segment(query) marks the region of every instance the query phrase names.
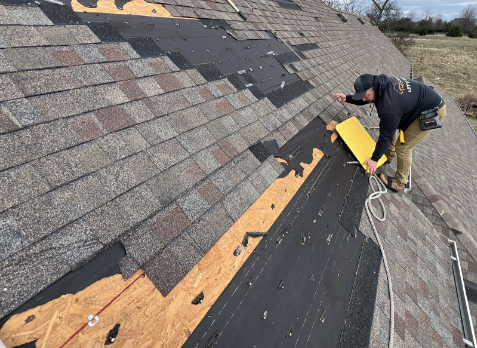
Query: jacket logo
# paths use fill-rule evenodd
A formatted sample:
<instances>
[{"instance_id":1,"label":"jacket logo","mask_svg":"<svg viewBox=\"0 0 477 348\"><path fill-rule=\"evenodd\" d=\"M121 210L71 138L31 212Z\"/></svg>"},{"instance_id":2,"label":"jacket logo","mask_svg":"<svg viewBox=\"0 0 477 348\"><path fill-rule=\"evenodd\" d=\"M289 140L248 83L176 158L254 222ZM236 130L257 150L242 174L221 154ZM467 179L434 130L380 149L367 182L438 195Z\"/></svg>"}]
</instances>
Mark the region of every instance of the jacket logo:
<instances>
[{"instance_id":1,"label":"jacket logo","mask_svg":"<svg viewBox=\"0 0 477 348\"><path fill-rule=\"evenodd\" d=\"M395 81L393 84L393 87L395 91L401 95L407 90L409 92L411 92L411 87L409 83L406 79L402 78L394 77Z\"/></svg>"}]
</instances>

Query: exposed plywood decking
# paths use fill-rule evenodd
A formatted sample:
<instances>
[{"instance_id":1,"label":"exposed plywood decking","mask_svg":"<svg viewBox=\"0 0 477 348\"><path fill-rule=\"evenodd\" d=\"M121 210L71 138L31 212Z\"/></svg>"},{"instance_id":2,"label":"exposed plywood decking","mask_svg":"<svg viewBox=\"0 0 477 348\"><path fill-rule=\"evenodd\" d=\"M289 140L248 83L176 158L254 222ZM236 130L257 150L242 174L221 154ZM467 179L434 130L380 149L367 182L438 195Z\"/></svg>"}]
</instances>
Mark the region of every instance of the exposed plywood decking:
<instances>
[{"instance_id":1,"label":"exposed plywood decking","mask_svg":"<svg viewBox=\"0 0 477 348\"><path fill-rule=\"evenodd\" d=\"M160 4L155 4L146 2L143 0L131 0L124 5L122 10L118 9L114 0L98 0L97 7L92 8L84 6L76 0L71 0L71 6L75 12L81 12L104 13L112 14L133 15L153 17L174 18L178 18L171 15L171 13Z\"/></svg>"},{"instance_id":2,"label":"exposed plywood decking","mask_svg":"<svg viewBox=\"0 0 477 348\"><path fill-rule=\"evenodd\" d=\"M304 168L303 177L295 178L295 174L292 170L285 178L277 179L224 235L174 289L165 298L141 270L125 282L120 274L103 279L76 294L65 295L48 303L12 317L0 331L0 336L8 347L13 347L37 340L36 346L43 348L75 347L82 348L93 348L102 347L110 330L118 323L121 325L114 346L118 348L135 347L181 347L238 271L259 242L260 238L250 238L248 247L238 256L233 256L233 252L241 243L246 232L267 232L324 155L319 149L313 149L313 161L309 164L301 163ZM99 313L99 321L93 328L86 325L88 315ZM204 301L197 306L190 303L200 292L204 293ZM333 132L337 123L333 121L326 127ZM338 135L335 131L331 138L334 143Z\"/></svg>"}]
</instances>

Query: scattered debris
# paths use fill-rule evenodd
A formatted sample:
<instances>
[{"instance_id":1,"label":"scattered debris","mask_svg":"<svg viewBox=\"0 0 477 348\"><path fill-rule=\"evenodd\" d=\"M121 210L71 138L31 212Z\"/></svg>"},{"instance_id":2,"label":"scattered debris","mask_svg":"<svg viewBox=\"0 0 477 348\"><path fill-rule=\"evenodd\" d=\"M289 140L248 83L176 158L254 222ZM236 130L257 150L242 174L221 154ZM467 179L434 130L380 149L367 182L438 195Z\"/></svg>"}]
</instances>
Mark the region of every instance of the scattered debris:
<instances>
[{"instance_id":1,"label":"scattered debris","mask_svg":"<svg viewBox=\"0 0 477 348\"><path fill-rule=\"evenodd\" d=\"M314 280L314 275L312 275L310 279L311 282L314 282L315 278Z\"/></svg>"},{"instance_id":2,"label":"scattered debris","mask_svg":"<svg viewBox=\"0 0 477 348\"><path fill-rule=\"evenodd\" d=\"M288 338L292 336L293 327L292 324L291 324L287 332L286 337Z\"/></svg>"},{"instance_id":3,"label":"scattered debris","mask_svg":"<svg viewBox=\"0 0 477 348\"><path fill-rule=\"evenodd\" d=\"M246 72L246 70L241 70L237 72L237 73L241 75L241 74L245 74Z\"/></svg>"},{"instance_id":4,"label":"scattered debris","mask_svg":"<svg viewBox=\"0 0 477 348\"><path fill-rule=\"evenodd\" d=\"M325 208L324 202L318 212L318 216L322 216L324 212Z\"/></svg>"},{"instance_id":5,"label":"scattered debris","mask_svg":"<svg viewBox=\"0 0 477 348\"><path fill-rule=\"evenodd\" d=\"M333 234L329 234L327 237L326 241L327 245L329 245L331 241Z\"/></svg>"},{"instance_id":6,"label":"scattered debris","mask_svg":"<svg viewBox=\"0 0 477 348\"><path fill-rule=\"evenodd\" d=\"M277 290L281 290L284 289L284 285L283 280L281 280L278 286Z\"/></svg>"},{"instance_id":7,"label":"scattered debris","mask_svg":"<svg viewBox=\"0 0 477 348\"><path fill-rule=\"evenodd\" d=\"M266 311L265 310L261 318L263 320L265 320L267 318L268 312Z\"/></svg>"},{"instance_id":8,"label":"scattered debris","mask_svg":"<svg viewBox=\"0 0 477 348\"><path fill-rule=\"evenodd\" d=\"M105 342L105 345L109 345L115 342L115 340L118 334L118 330L119 330L120 325L119 323L115 325L109 332Z\"/></svg>"},{"instance_id":9,"label":"scattered debris","mask_svg":"<svg viewBox=\"0 0 477 348\"><path fill-rule=\"evenodd\" d=\"M324 309L320 318L321 322L325 323L323 322L325 322L326 314L326 309Z\"/></svg>"},{"instance_id":10,"label":"scattered debris","mask_svg":"<svg viewBox=\"0 0 477 348\"><path fill-rule=\"evenodd\" d=\"M248 246L248 238L249 236L254 238L261 237L266 237L268 236L268 232L247 232L244 237L243 241L242 242L243 246L246 247Z\"/></svg>"},{"instance_id":11,"label":"scattered debris","mask_svg":"<svg viewBox=\"0 0 477 348\"><path fill-rule=\"evenodd\" d=\"M241 253L242 249L243 248L239 245L235 250L233 254L235 256L239 256Z\"/></svg>"},{"instance_id":12,"label":"scattered debris","mask_svg":"<svg viewBox=\"0 0 477 348\"><path fill-rule=\"evenodd\" d=\"M273 203L271 206L272 211L273 210L275 209L275 205Z\"/></svg>"},{"instance_id":13,"label":"scattered debris","mask_svg":"<svg viewBox=\"0 0 477 348\"><path fill-rule=\"evenodd\" d=\"M252 285L253 275L249 278L249 279L247 283L247 285L251 286Z\"/></svg>"},{"instance_id":14,"label":"scattered debris","mask_svg":"<svg viewBox=\"0 0 477 348\"><path fill-rule=\"evenodd\" d=\"M254 85L250 83L245 86L246 87L248 88L253 86Z\"/></svg>"},{"instance_id":15,"label":"scattered debris","mask_svg":"<svg viewBox=\"0 0 477 348\"><path fill-rule=\"evenodd\" d=\"M196 298L192 300L192 304L197 305L203 302L204 297L204 293L202 291Z\"/></svg>"},{"instance_id":16,"label":"scattered debris","mask_svg":"<svg viewBox=\"0 0 477 348\"><path fill-rule=\"evenodd\" d=\"M300 241L301 239L301 244L304 245L306 241L306 236L302 233L301 232Z\"/></svg>"},{"instance_id":17,"label":"scattered debris","mask_svg":"<svg viewBox=\"0 0 477 348\"><path fill-rule=\"evenodd\" d=\"M205 348L214 348L217 344L217 340L219 335L217 330L215 332L208 341L205 346Z\"/></svg>"},{"instance_id":18,"label":"scattered debris","mask_svg":"<svg viewBox=\"0 0 477 348\"><path fill-rule=\"evenodd\" d=\"M285 81L282 81L281 85L281 89L283 89L285 85Z\"/></svg>"}]
</instances>

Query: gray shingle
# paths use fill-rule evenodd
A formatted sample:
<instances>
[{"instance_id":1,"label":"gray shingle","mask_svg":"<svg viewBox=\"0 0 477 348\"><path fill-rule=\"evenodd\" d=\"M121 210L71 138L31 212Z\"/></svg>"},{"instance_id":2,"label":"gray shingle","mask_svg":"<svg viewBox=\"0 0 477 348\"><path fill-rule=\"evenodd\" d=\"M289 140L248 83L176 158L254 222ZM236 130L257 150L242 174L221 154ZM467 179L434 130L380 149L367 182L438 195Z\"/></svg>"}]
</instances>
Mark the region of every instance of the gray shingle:
<instances>
[{"instance_id":1,"label":"gray shingle","mask_svg":"<svg viewBox=\"0 0 477 348\"><path fill-rule=\"evenodd\" d=\"M179 141L190 154L193 154L208 146L212 144L216 141L215 139L205 126L200 127L190 131L182 134L177 137Z\"/></svg>"},{"instance_id":2,"label":"gray shingle","mask_svg":"<svg viewBox=\"0 0 477 348\"><path fill-rule=\"evenodd\" d=\"M171 139L164 142L147 150L147 152L160 171L162 171L179 162L190 156L188 153L176 139Z\"/></svg>"},{"instance_id":3,"label":"gray shingle","mask_svg":"<svg viewBox=\"0 0 477 348\"><path fill-rule=\"evenodd\" d=\"M243 172L247 175L250 175L259 165L260 167L260 161L253 155L251 151L247 150L241 154L233 159L233 163Z\"/></svg>"},{"instance_id":4,"label":"gray shingle","mask_svg":"<svg viewBox=\"0 0 477 348\"><path fill-rule=\"evenodd\" d=\"M166 296L187 273L187 269L178 262L175 256L169 248L165 248L160 254L156 256L150 261L144 265L143 269L148 277L154 284L164 297Z\"/></svg>"},{"instance_id":5,"label":"gray shingle","mask_svg":"<svg viewBox=\"0 0 477 348\"><path fill-rule=\"evenodd\" d=\"M8 211L9 215L13 217L16 221L21 230L25 232L25 240L30 243L32 243L48 235L67 223L65 216L61 212L62 207L58 207L53 203L52 194L48 193L47 194L33 199L13 208Z\"/></svg>"},{"instance_id":6,"label":"gray shingle","mask_svg":"<svg viewBox=\"0 0 477 348\"><path fill-rule=\"evenodd\" d=\"M226 196L224 200L224 204L225 208L232 218L236 221L240 218L251 205L259 198L260 194L248 180L245 180L234 190Z\"/></svg>"},{"instance_id":7,"label":"gray shingle","mask_svg":"<svg viewBox=\"0 0 477 348\"><path fill-rule=\"evenodd\" d=\"M5 50L5 58L18 70L31 70L49 68L58 67L62 65L55 59L46 48L36 47L34 48L13 48Z\"/></svg>"},{"instance_id":8,"label":"gray shingle","mask_svg":"<svg viewBox=\"0 0 477 348\"><path fill-rule=\"evenodd\" d=\"M98 64L90 64L86 65L82 65L72 68L76 77L81 81L84 86L89 86L101 84L109 83L114 81L104 69Z\"/></svg>"},{"instance_id":9,"label":"gray shingle","mask_svg":"<svg viewBox=\"0 0 477 348\"><path fill-rule=\"evenodd\" d=\"M109 166L98 171L99 177L112 197L118 196L135 186L151 177L159 171L156 168L143 152L133 156L119 161ZM140 165L143 167L136 167Z\"/></svg>"},{"instance_id":10,"label":"gray shingle","mask_svg":"<svg viewBox=\"0 0 477 348\"><path fill-rule=\"evenodd\" d=\"M8 51L6 50L0 50L0 73L16 71L15 67L13 65L9 60L7 55L4 53Z\"/></svg>"},{"instance_id":11,"label":"gray shingle","mask_svg":"<svg viewBox=\"0 0 477 348\"><path fill-rule=\"evenodd\" d=\"M94 34L88 26L84 25L69 25L68 28L72 34L80 44L97 43L101 42L98 37Z\"/></svg>"},{"instance_id":12,"label":"gray shingle","mask_svg":"<svg viewBox=\"0 0 477 348\"><path fill-rule=\"evenodd\" d=\"M49 93L83 87L81 81L76 78L75 70L72 68L63 68L57 69L36 71L20 72L11 74L11 78L19 89L27 96L41 94Z\"/></svg>"},{"instance_id":13,"label":"gray shingle","mask_svg":"<svg viewBox=\"0 0 477 348\"><path fill-rule=\"evenodd\" d=\"M9 26L2 26L0 29L0 40L2 41L4 47L33 47L45 45L47 44L46 40L41 36L35 28L31 27Z\"/></svg>"},{"instance_id":14,"label":"gray shingle","mask_svg":"<svg viewBox=\"0 0 477 348\"><path fill-rule=\"evenodd\" d=\"M214 155L214 151L219 150L218 146L215 144L210 147L203 150L193 156L194 159L201 168L207 175L211 173L221 166L221 164L218 160Z\"/></svg>"},{"instance_id":15,"label":"gray shingle","mask_svg":"<svg viewBox=\"0 0 477 348\"><path fill-rule=\"evenodd\" d=\"M0 212L18 204L25 202L31 198L51 190L47 183L43 180L37 171L30 165L27 164L22 166L13 168L9 170L0 173L0 192L2 192L0 199Z\"/></svg>"},{"instance_id":16,"label":"gray shingle","mask_svg":"<svg viewBox=\"0 0 477 348\"><path fill-rule=\"evenodd\" d=\"M239 130L240 126L234 120L231 115L227 115L220 118L215 119L207 124L207 127L209 131L215 138L219 140Z\"/></svg>"},{"instance_id":17,"label":"gray shingle","mask_svg":"<svg viewBox=\"0 0 477 348\"><path fill-rule=\"evenodd\" d=\"M97 45L77 45L75 46L71 46L75 51L83 60L86 64L95 63L108 62L107 58L102 55L99 50Z\"/></svg>"},{"instance_id":18,"label":"gray shingle","mask_svg":"<svg viewBox=\"0 0 477 348\"><path fill-rule=\"evenodd\" d=\"M75 37L68 28L72 26L60 26L54 25L56 26L37 27L38 32L43 36L46 42L50 45L55 45L59 46L64 45L72 45L79 44Z\"/></svg>"},{"instance_id":19,"label":"gray shingle","mask_svg":"<svg viewBox=\"0 0 477 348\"><path fill-rule=\"evenodd\" d=\"M203 255L200 252L194 240L186 233L183 233L179 236L168 246L179 262L186 270L188 272L199 262Z\"/></svg>"},{"instance_id":20,"label":"gray shingle","mask_svg":"<svg viewBox=\"0 0 477 348\"><path fill-rule=\"evenodd\" d=\"M137 272L140 268L140 265L130 256L128 255L122 259L121 260L119 265L123 279L123 280L127 280Z\"/></svg>"},{"instance_id":21,"label":"gray shingle","mask_svg":"<svg viewBox=\"0 0 477 348\"><path fill-rule=\"evenodd\" d=\"M191 105L196 105L204 102L205 100L198 92L198 88L189 88L185 90L183 90L183 95Z\"/></svg>"},{"instance_id":22,"label":"gray shingle","mask_svg":"<svg viewBox=\"0 0 477 348\"><path fill-rule=\"evenodd\" d=\"M200 109L197 107L193 107L188 109L176 112L168 115L169 121L176 131L180 134L204 124L207 122L207 119Z\"/></svg>"},{"instance_id":23,"label":"gray shingle","mask_svg":"<svg viewBox=\"0 0 477 348\"><path fill-rule=\"evenodd\" d=\"M156 116L160 116L163 115L184 109L190 106L189 102L185 99L180 91L176 92L168 93L148 98L145 101L146 105L153 111Z\"/></svg>"},{"instance_id":24,"label":"gray shingle","mask_svg":"<svg viewBox=\"0 0 477 348\"><path fill-rule=\"evenodd\" d=\"M101 147L108 155L111 159L116 161L129 156L146 149L150 146L138 130L133 127L124 129L117 132L111 133L99 140L99 144Z\"/></svg>"},{"instance_id":25,"label":"gray shingle","mask_svg":"<svg viewBox=\"0 0 477 348\"><path fill-rule=\"evenodd\" d=\"M23 97L23 94L17 89L15 85L10 78L6 75L0 75L0 101L1 101L18 98Z\"/></svg>"},{"instance_id":26,"label":"gray shingle","mask_svg":"<svg viewBox=\"0 0 477 348\"><path fill-rule=\"evenodd\" d=\"M146 77L144 78L136 79L135 81L138 85L146 94L149 97L155 96L164 93L164 91L159 85L153 77Z\"/></svg>"},{"instance_id":27,"label":"gray shingle","mask_svg":"<svg viewBox=\"0 0 477 348\"><path fill-rule=\"evenodd\" d=\"M154 118L154 115L150 110L144 103L143 101L139 100L140 101L136 101L128 103L122 105L127 114L132 118L138 123L148 121Z\"/></svg>"},{"instance_id":28,"label":"gray shingle","mask_svg":"<svg viewBox=\"0 0 477 348\"><path fill-rule=\"evenodd\" d=\"M6 213L0 213L0 231L3 231L0 234L0 262L22 249L23 245L23 233L20 229L15 220Z\"/></svg>"},{"instance_id":29,"label":"gray shingle","mask_svg":"<svg viewBox=\"0 0 477 348\"><path fill-rule=\"evenodd\" d=\"M194 221L204 213L210 206L203 196L196 190L191 190L183 197L178 200L178 204L187 216L190 221Z\"/></svg>"},{"instance_id":30,"label":"gray shingle","mask_svg":"<svg viewBox=\"0 0 477 348\"><path fill-rule=\"evenodd\" d=\"M123 233L129 229L133 225L126 213L118 203L114 200L113 200L98 208L86 215L85 218L88 222L97 238L104 244L108 244L112 242Z\"/></svg>"},{"instance_id":31,"label":"gray shingle","mask_svg":"<svg viewBox=\"0 0 477 348\"><path fill-rule=\"evenodd\" d=\"M0 5L0 24L3 25L15 24L19 24L12 14L11 15L8 11L8 7L4 6L5 5Z\"/></svg>"},{"instance_id":32,"label":"gray shingle","mask_svg":"<svg viewBox=\"0 0 477 348\"><path fill-rule=\"evenodd\" d=\"M53 200L55 204L63 213L67 221L72 221L82 216L100 206L109 200L111 196L99 179L99 178L94 175L89 175L72 183L62 187L57 190L52 192Z\"/></svg>"},{"instance_id":33,"label":"gray shingle","mask_svg":"<svg viewBox=\"0 0 477 348\"><path fill-rule=\"evenodd\" d=\"M22 126L19 122L12 114L4 105L0 104L0 133L4 133L16 130L22 127Z\"/></svg>"},{"instance_id":34,"label":"gray shingle","mask_svg":"<svg viewBox=\"0 0 477 348\"><path fill-rule=\"evenodd\" d=\"M8 7L8 11L16 20L18 24L27 25L54 25L43 12L39 7L21 6L11 6L13 7Z\"/></svg>"},{"instance_id":35,"label":"gray shingle","mask_svg":"<svg viewBox=\"0 0 477 348\"><path fill-rule=\"evenodd\" d=\"M240 132L245 140L251 145L254 144L259 141L267 135L269 134L269 131L264 127L260 121L257 121L241 129Z\"/></svg>"},{"instance_id":36,"label":"gray shingle","mask_svg":"<svg viewBox=\"0 0 477 348\"><path fill-rule=\"evenodd\" d=\"M35 124L41 122L41 116L35 109L28 100L24 98L19 99L11 100L3 102L2 106L7 108L10 112L23 126Z\"/></svg>"},{"instance_id":37,"label":"gray shingle","mask_svg":"<svg viewBox=\"0 0 477 348\"><path fill-rule=\"evenodd\" d=\"M233 224L234 222L221 203L219 203L201 217L198 221L194 222L188 230L188 234L192 237L204 255L218 241Z\"/></svg>"},{"instance_id":38,"label":"gray shingle","mask_svg":"<svg viewBox=\"0 0 477 348\"><path fill-rule=\"evenodd\" d=\"M140 265L144 264L155 256L166 245L166 241L160 238L154 231L149 228L149 222L145 222L133 228L125 234L121 236L121 242L125 247L127 254L131 256Z\"/></svg>"},{"instance_id":39,"label":"gray shingle","mask_svg":"<svg viewBox=\"0 0 477 348\"><path fill-rule=\"evenodd\" d=\"M183 193L205 177L206 175L194 161L189 158L165 171L148 181L148 185L155 195L159 200L161 204L165 206L169 204Z\"/></svg>"},{"instance_id":40,"label":"gray shingle","mask_svg":"<svg viewBox=\"0 0 477 348\"><path fill-rule=\"evenodd\" d=\"M147 61L148 60L140 59L136 59L134 60L130 60L126 62L127 66L131 69L135 76L141 78L141 77L152 76L156 74L154 70L150 67Z\"/></svg>"},{"instance_id":41,"label":"gray shingle","mask_svg":"<svg viewBox=\"0 0 477 348\"><path fill-rule=\"evenodd\" d=\"M126 213L130 220L135 224L143 220L161 207L160 203L158 201L154 196L152 192L146 184L143 184L138 186L127 192L119 197L116 201L122 208Z\"/></svg>"},{"instance_id":42,"label":"gray shingle","mask_svg":"<svg viewBox=\"0 0 477 348\"><path fill-rule=\"evenodd\" d=\"M143 136L151 145L155 145L161 142L172 138L178 135L169 122L167 116L163 116L165 117L158 118L146 123L140 124L136 126Z\"/></svg>"},{"instance_id":43,"label":"gray shingle","mask_svg":"<svg viewBox=\"0 0 477 348\"><path fill-rule=\"evenodd\" d=\"M95 171L107 165L111 164L111 161L103 150L95 143L88 143L74 148L43 157L35 162L34 165L42 174L53 187L59 186L72 181L84 175Z\"/></svg>"},{"instance_id":44,"label":"gray shingle","mask_svg":"<svg viewBox=\"0 0 477 348\"><path fill-rule=\"evenodd\" d=\"M221 192L225 194L229 192L233 189L235 185L234 184L228 177L225 172L226 171L222 169L224 168L220 169L216 172L212 174L209 178L213 183Z\"/></svg>"}]
</instances>

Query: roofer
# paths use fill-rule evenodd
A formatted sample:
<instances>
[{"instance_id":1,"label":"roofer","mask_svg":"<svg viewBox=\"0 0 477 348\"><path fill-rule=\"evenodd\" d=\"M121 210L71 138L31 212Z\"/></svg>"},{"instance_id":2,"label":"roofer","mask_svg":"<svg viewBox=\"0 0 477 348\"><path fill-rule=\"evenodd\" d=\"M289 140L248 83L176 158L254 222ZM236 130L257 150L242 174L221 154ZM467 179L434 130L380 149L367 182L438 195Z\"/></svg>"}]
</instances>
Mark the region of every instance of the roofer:
<instances>
[{"instance_id":1,"label":"roofer","mask_svg":"<svg viewBox=\"0 0 477 348\"><path fill-rule=\"evenodd\" d=\"M346 102L358 105L363 105L369 103L374 103L380 120L379 126L380 132L376 146L371 158L362 163L367 165L367 172L371 175L376 171L377 163L384 153L387 158L387 163L392 162L397 156L397 169L394 179L381 173L380 178L386 186L396 192L402 190L407 183L412 160L412 151L420 143L429 136L433 129L441 127L441 121L446 117L446 106L442 98L430 87L416 80L388 76L364 74L358 77L354 84L356 93L352 96L338 93L335 96L339 102ZM397 130L403 130L405 144L398 141Z\"/></svg>"}]
</instances>

